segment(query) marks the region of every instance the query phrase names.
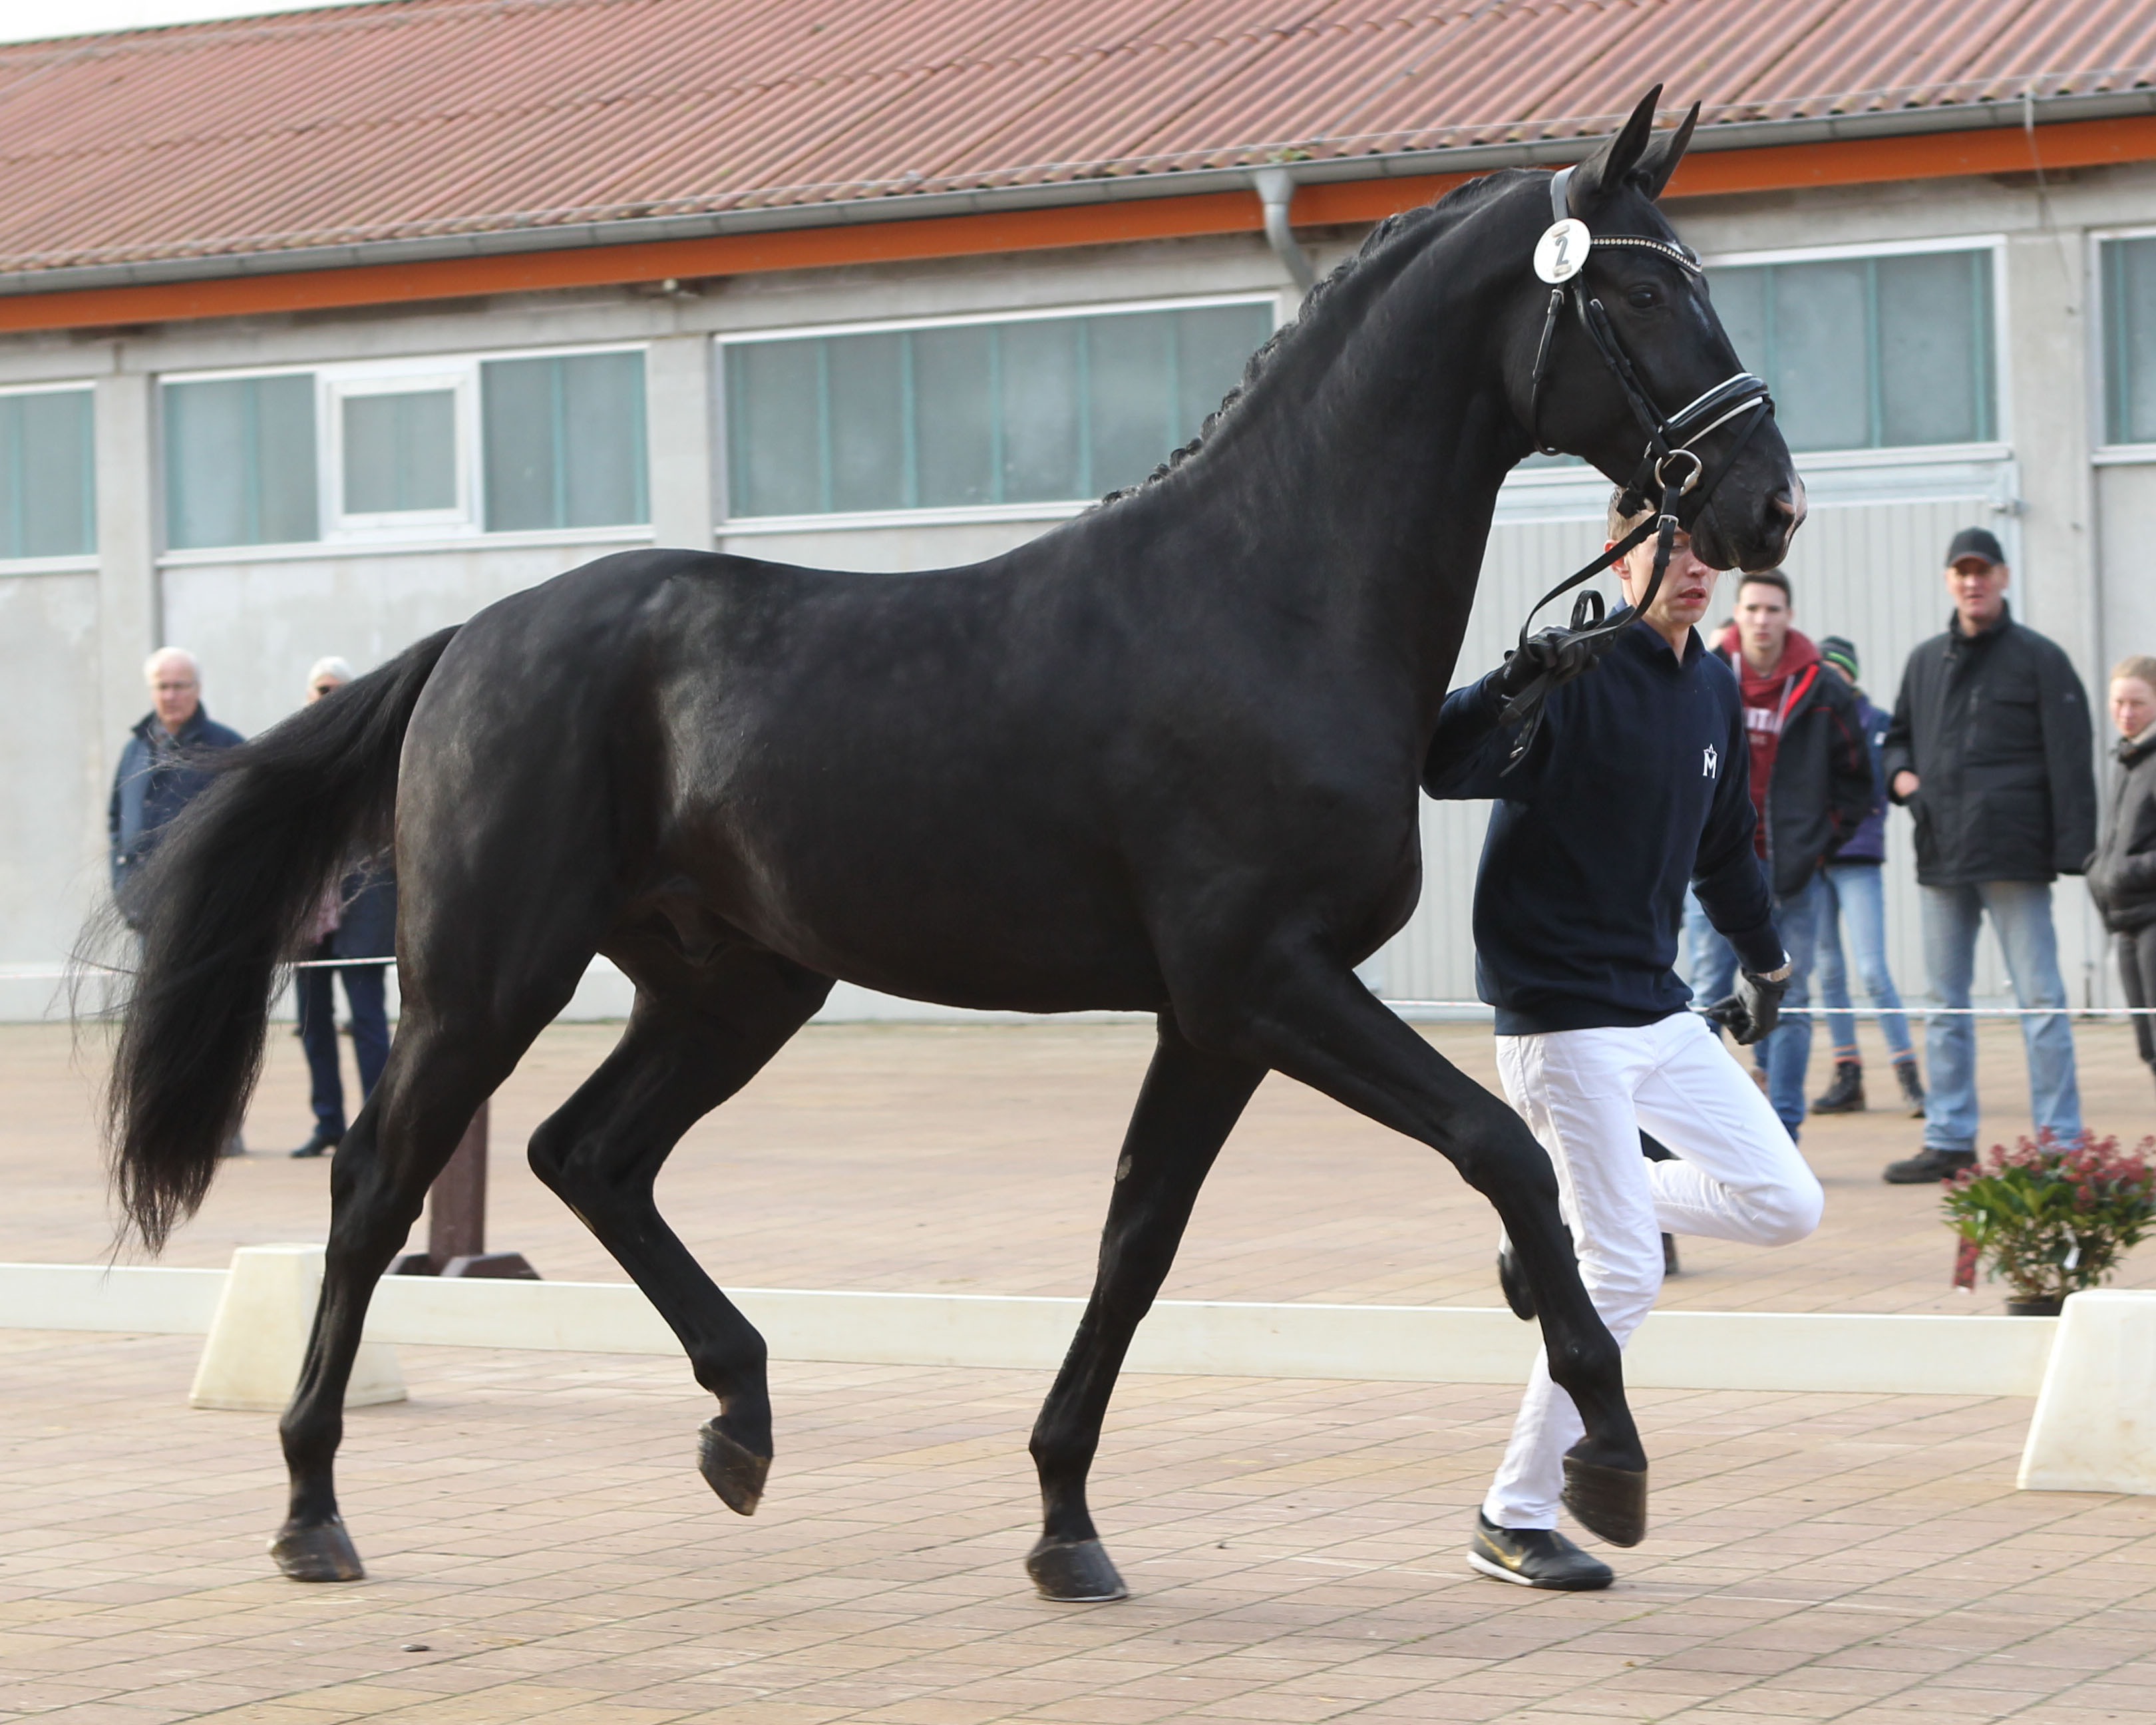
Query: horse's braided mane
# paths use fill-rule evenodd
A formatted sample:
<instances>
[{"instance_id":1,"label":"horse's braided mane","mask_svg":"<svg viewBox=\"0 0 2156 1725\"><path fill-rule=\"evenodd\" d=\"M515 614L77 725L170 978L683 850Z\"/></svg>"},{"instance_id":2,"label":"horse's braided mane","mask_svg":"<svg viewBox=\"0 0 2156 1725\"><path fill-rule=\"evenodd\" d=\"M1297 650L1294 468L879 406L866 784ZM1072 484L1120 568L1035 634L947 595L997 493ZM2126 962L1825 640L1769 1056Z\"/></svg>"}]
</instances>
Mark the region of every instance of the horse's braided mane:
<instances>
[{"instance_id":1,"label":"horse's braided mane","mask_svg":"<svg viewBox=\"0 0 2156 1725\"><path fill-rule=\"evenodd\" d=\"M1376 226L1357 251L1310 289L1295 317L1278 328L1248 359L1241 381L1226 394L1190 442L1178 448L1137 484L1108 493L1096 507L1111 505L1156 485L1197 452L1278 357L1315 321L1329 296L1379 254L1413 244L1428 243L1509 187L1521 170L1509 168L1480 177L1452 189L1434 202L1389 216Z\"/></svg>"}]
</instances>

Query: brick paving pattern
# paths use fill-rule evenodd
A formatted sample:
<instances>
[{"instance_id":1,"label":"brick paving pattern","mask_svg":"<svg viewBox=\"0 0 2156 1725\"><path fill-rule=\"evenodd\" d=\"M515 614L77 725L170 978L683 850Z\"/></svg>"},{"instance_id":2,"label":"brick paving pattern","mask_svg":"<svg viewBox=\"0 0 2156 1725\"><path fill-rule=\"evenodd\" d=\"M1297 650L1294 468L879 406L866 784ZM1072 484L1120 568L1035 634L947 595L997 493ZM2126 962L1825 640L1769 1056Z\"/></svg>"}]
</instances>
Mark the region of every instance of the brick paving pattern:
<instances>
[{"instance_id":1,"label":"brick paving pattern","mask_svg":"<svg viewBox=\"0 0 2156 1725\"><path fill-rule=\"evenodd\" d=\"M1136 1597L1112 1606L1055 1607L1032 1598L1019 1568L1035 1506L1024 1440L1043 1382L1026 1373L779 1365L779 1461L763 1512L744 1522L719 1507L692 1471L692 1428L707 1405L672 1362L405 1348L414 1400L352 1415L342 1467L346 1509L372 1574L357 1587L301 1587L275 1578L262 1551L282 1492L270 1418L186 1409L191 1343L15 1332L0 1338L10 1392L1 1420L14 1486L0 1506L0 1720L57 1717L78 1725L400 1720L416 1725L724 1721L726 1725L993 1725L993 1722L1644 1721L2010 1720L2035 1725L2156 1720L2156 1500L2014 1492L2011 1474L2029 1404L2000 1399L1645 1393L1639 1401L1657 1468L1656 1526L1604 1595L1543 1595L1470 1575L1460 1553L1512 1405L1503 1390L1133 1376L1124 1383L1097 1472L1096 1512Z\"/></svg>"},{"instance_id":2,"label":"brick paving pattern","mask_svg":"<svg viewBox=\"0 0 2156 1725\"><path fill-rule=\"evenodd\" d=\"M1037 1373L776 1364L778 1463L757 1518L725 1512L694 1473L694 1430L711 1405L675 1360L403 1348L412 1401L349 1415L341 1484L368 1582L309 1589L278 1579L264 1553L284 1482L270 1417L187 1409L194 1339L1 1332L0 1718L128 1725L167 1722L821 1725L1371 1721L1661 1722L1980 1720L2156 1725L2156 1500L2013 1491L2027 1400L1645 1392L1635 1398L1656 1469L1655 1527L1605 1595L1542 1595L1471 1575L1460 1553L1517 1398L1505 1389L1132 1376L1123 1381L1096 1476L1095 1512L1137 1597L1116 1605L1060 1608L1034 1599L1019 1565L1038 1513L1024 1438L1046 1381ZM679 1153L661 1200L721 1280L748 1285L1082 1292L1121 1124L1147 1055L1142 1026L814 1030ZM1172 1296L1491 1304L1489 1217L1430 1154L1277 1079L1265 1086L1201 1205ZM1730 1308L1998 1311L1998 1289L1956 1299L1933 1194L1879 1185L1877 1164L1914 1145L1914 1123L1878 1113L1815 1123L1804 1143L1829 1188L1828 1223L1812 1243L1768 1255L1693 1241L1666 1303ZM11 1183L0 1257L81 1261L110 1239L84 1091L62 1030L0 1029L0 1173ZM495 1103L494 1244L526 1250L554 1277L619 1275L525 1170L516 1148L612 1040L603 1027L558 1028ZM239 1242L321 1237L326 1168L261 1154L232 1165L168 1260L216 1265ZM2138 1137L2149 1120L2148 1079L2115 1029L2079 1032L2092 1124ZM264 1149L303 1135L304 1069L280 1036L249 1133ZM1986 1030L1988 1137L2023 1125L2014 1033ZM1487 1032L1444 1028L1432 1040L1486 1081ZM2146 1250L2123 1282L2156 1285Z\"/></svg>"},{"instance_id":3,"label":"brick paving pattern","mask_svg":"<svg viewBox=\"0 0 2156 1725\"><path fill-rule=\"evenodd\" d=\"M1116 1148L1151 1049L1149 1025L1116 1024L963 1027L826 1026L807 1029L743 1093L692 1130L672 1158L658 1188L661 1208L721 1285L1083 1296L1087 1290ZM1167 1297L1486 1306L1498 1303L1491 1267L1495 1217L1433 1153L1277 1076L1266 1080L1214 1168L1166 1292ZM1828 1192L1825 1224L1811 1240L1774 1252L1691 1240L1662 1304L1714 1310L1999 1312L1998 1284L1957 1297L1949 1288L1953 1247L1930 1189L1884 1187L1879 1168L1917 1147L1922 1124L1886 1108L1808 1123L1803 1143ZM63 1027L0 1027L0 1179L14 1200L0 1219L0 1260L94 1261L110 1250L111 1225L88 1100L95 1039L73 1060ZM289 1030L280 1029L246 1131L258 1153L223 1167L204 1212L175 1239L164 1262L223 1266L237 1245L325 1237L328 1164L283 1158L309 1131L304 1061ZM616 1028L558 1026L544 1035L494 1103L490 1245L522 1251L551 1279L621 1280L622 1271L524 1165L529 1133L599 1063ZM2156 1093L2122 1022L2076 1025L2087 1117L2093 1128L2135 1139L2156 1129ZM1981 1030L1986 1144L2029 1129L2018 1031L1991 1023ZM1440 1049L1486 1085L1496 1083L1486 1027L1429 1027ZM2156 1245L2128 1260L2118 1286L2156 1286ZM1881 1050L1867 1065L1878 1096L1892 1078Z\"/></svg>"}]
</instances>

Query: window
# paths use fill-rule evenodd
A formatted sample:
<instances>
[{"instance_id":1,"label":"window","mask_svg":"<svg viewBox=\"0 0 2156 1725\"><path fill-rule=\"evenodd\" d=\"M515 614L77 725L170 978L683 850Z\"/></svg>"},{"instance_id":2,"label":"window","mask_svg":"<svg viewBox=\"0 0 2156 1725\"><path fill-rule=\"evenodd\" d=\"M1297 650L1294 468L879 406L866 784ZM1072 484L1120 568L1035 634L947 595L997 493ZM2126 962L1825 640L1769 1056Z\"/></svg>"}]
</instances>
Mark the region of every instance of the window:
<instances>
[{"instance_id":1,"label":"window","mask_svg":"<svg viewBox=\"0 0 2156 1725\"><path fill-rule=\"evenodd\" d=\"M18 559L79 556L93 552L95 546L92 391L85 388L0 394L0 558Z\"/></svg>"},{"instance_id":2,"label":"window","mask_svg":"<svg viewBox=\"0 0 2156 1725\"><path fill-rule=\"evenodd\" d=\"M282 375L171 380L163 386L168 544L183 549L631 526L647 522L644 357L639 350L502 358L410 359L331 366Z\"/></svg>"},{"instance_id":3,"label":"window","mask_svg":"<svg viewBox=\"0 0 2156 1725\"><path fill-rule=\"evenodd\" d=\"M2100 247L2105 354L2106 441L2116 444L2156 443L2156 238L2107 241Z\"/></svg>"},{"instance_id":4,"label":"window","mask_svg":"<svg viewBox=\"0 0 2156 1725\"><path fill-rule=\"evenodd\" d=\"M1774 395L1779 428L1792 449L1804 451L1985 442L1994 437L1991 253L1965 249L1710 268L1707 280L1717 311L1743 364L1765 378Z\"/></svg>"},{"instance_id":5,"label":"window","mask_svg":"<svg viewBox=\"0 0 2156 1725\"><path fill-rule=\"evenodd\" d=\"M741 517L1081 501L1137 481L1194 434L1240 377L1248 356L1273 329L1270 301L1219 305L999 321L830 336L728 341L724 347L732 516Z\"/></svg>"},{"instance_id":6,"label":"window","mask_svg":"<svg viewBox=\"0 0 2156 1725\"><path fill-rule=\"evenodd\" d=\"M319 536L315 377L305 373L167 384L163 392L168 540L177 548L310 542Z\"/></svg>"},{"instance_id":7,"label":"window","mask_svg":"<svg viewBox=\"0 0 2156 1725\"><path fill-rule=\"evenodd\" d=\"M338 403L342 516L404 516L457 512L460 505L457 441L457 390L451 388L388 389L341 393Z\"/></svg>"},{"instance_id":8,"label":"window","mask_svg":"<svg viewBox=\"0 0 2156 1725\"><path fill-rule=\"evenodd\" d=\"M650 518L646 495L644 357L639 352L485 362L481 367L489 531L634 524Z\"/></svg>"}]
</instances>

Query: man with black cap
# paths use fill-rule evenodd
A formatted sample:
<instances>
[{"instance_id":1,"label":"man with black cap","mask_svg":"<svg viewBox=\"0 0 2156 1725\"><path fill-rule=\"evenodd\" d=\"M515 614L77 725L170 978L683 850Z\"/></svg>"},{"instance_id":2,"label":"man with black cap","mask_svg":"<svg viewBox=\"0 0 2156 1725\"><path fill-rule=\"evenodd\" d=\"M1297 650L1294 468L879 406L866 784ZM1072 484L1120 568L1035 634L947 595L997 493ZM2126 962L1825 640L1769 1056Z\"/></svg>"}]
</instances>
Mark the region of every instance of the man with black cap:
<instances>
[{"instance_id":1,"label":"man with black cap","mask_svg":"<svg viewBox=\"0 0 2156 1725\"><path fill-rule=\"evenodd\" d=\"M2020 1006L2049 1009L2022 1019L2035 1125L2063 1140L2079 1135L2082 1127L2073 1050L2051 909L2051 883L2058 874L2081 874L2095 844L2097 809L2090 714L2083 686L2059 646L2013 619L2005 598L2011 575L1999 541L1984 528L1961 531L1948 547L1945 581L1954 609L1946 630L1912 653L1881 753L1891 796L1912 811L1927 971L1935 1003L1952 1011L1969 1005L1975 945L1983 918L1989 915ZM1979 1120L1974 1023L1965 1015L1933 1016L1926 1031L1931 1081L1921 1153L1887 1167L1889 1183L1934 1183L1974 1164Z\"/></svg>"}]
</instances>

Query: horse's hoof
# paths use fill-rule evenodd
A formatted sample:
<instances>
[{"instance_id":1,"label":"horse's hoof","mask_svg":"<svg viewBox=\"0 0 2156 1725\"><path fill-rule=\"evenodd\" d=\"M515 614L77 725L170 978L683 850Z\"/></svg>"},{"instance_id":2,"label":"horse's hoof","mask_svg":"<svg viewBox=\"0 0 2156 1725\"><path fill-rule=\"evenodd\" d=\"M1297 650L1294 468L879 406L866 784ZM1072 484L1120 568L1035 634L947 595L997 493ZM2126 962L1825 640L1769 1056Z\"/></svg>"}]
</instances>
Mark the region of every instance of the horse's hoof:
<instances>
[{"instance_id":1,"label":"horse's hoof","mask_svg":"<svg viewBox=\"0 0 2156 1725\"><path fill-rule=\"evenodd\" d=\"M1563 1459L1564 1483L1562 1497L1563 1504L1585 1529L1610 1543L1627 1548L1637 1545L1645 1538L1647 1528L1648 1476L1646 1471L1623 1469L1584 1461L1568 1455Z\"/></svg>"},{"instance_id":2,"label":"horse's hoof","mask_svg":"<svg viewBox=\"0 0 2156 1725\"><path fill-rule=\"evenodd\" d=\"M269 1550L283 1575L299 1582L349 1582L364 1579L364 1568L340 1519L305 1526L285 1525L270 1542Z\"/></svg>"},{"instance_id":3,"label":"horse's hoof","mask_svg":"<svg viewBox=\"0 0 2156 1725\"><path fill-rule=\"evenodd\" d=\"M723 1431L716 1418L700 1429L700 1471L723 1503L743 1517L753 1516L761 1499L771 1463L771 1456L755 1455Z\"/></svg>"},{"instance_id":4,"label":"horse's hoof","mask_svg":"<svg viewBox=\"0 0 2156 1725\"><path fill-rule=\"evenodd\" d=\"M1042 1598L1061 1602L1106 1602L1128 1598L1128 1590L1097 1538L1073 1542L1055 1542L1044 1536L1026 1556L1025 1568Z\"/></svg>"}]
</instances>

